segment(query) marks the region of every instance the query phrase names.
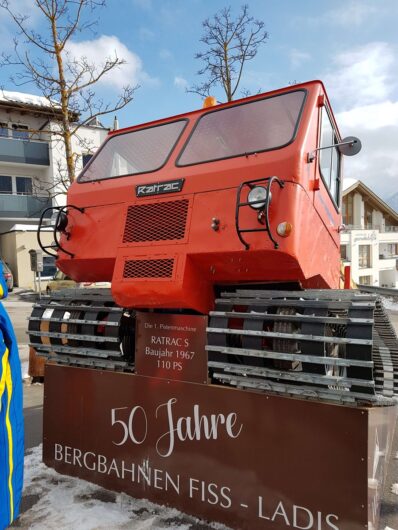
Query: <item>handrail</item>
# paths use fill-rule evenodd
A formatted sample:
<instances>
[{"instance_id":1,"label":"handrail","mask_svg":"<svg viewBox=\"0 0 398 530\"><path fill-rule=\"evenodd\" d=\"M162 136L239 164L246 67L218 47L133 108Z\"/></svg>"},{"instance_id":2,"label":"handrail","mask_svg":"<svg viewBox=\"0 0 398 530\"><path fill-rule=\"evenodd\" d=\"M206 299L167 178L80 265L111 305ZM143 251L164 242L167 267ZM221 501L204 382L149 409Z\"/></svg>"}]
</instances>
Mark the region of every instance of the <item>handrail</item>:
<instances>
[{"instance_id":1,"label":"handrail","mask_svg":"<svg viewBox=\"0 0 398 530\"><path fill-rule=\"evenodd\" d=\"M275 249L278 249L279 245L277 241L274 238L271 229L269 219L269 209L271 197L271 188L273 183L277 182L281 189L286 184L276 176L275 176L247 181L241 183L238 189L235 216L235 227L239 239L247 251L250 247L249 243L242 237L242 232L268 232L268 235L273 244ZM264 213L265 228L240 229L239 224L239 217L240 209L245 206L249 206L254 203L245 202L241 202L241 198L242 192L245 187L253 188L259 182L266 183L267 187L267 195L264 207L258 210Z\"/></svg>"},{"instance_id":2,"label":"handrail","mask_svg":"<svg viewBox=\"0 0 398 530\"><path fill-rule=\"evenodd\" d=\"M81 208L74 205L67 205L63 206L52 206L45 209L42 213L39 222L37 233L37 237L38 243L41 249L48 255L57 258L59 253L53 253L48 251L47 249L56 249L57 251L61 251L73 258L74 254L67 250L62 246L58 236L60 231L58 228L61 216L63 214L67 215L67 210L70 208L74 209L84 214L85 208ZM43 222L45 213L50 210L54 211L58 211L53 230L54 241L55 245L44 245L41 240L41 234L44 227ZM68 234L64 229L63 233L67 234L68 239Z\"/></svg>"}]
</instances>

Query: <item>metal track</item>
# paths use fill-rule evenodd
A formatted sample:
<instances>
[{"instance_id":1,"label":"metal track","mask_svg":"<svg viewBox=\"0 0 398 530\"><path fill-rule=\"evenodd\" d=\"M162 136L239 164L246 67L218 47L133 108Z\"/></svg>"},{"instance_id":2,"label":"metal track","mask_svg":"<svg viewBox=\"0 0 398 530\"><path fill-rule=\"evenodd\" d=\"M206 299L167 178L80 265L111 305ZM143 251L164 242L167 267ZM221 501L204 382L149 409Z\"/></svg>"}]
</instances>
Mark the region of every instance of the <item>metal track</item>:
<instances>
[{"instance_id":1,"label":"metal track","mask_svg":"<svg viewBox=\"0 0 398 530\"><path fill-rule=\"evenodd\" d=\"M271 291L247 289L221 293L215 308L210 314L208 337L209 366L213 381L241 388L262 390L277 393L338 402L389 404L398 398L398 338L377 295L344 290ZM248 345L248 338L253 342Z\"/></svg>"},{"instance_id":2,"label":"metal track","mask_svg":"<svg viewBox=\"0 0 398 530\"><path fill-rule=\"evenodd\" d=\"M33 306L33 312L29 319L28 332L31 346L36 350L37 354L56 362L64 364L87 366L113 370L133 370L134 350L134 315L119 307L114 303L109 289L78 289L55 292L51 297L44 297Z\"/></svg>"},{"instance_id":3,"label":"metal track","mask_svg":"<svg viewBox=\"0 0 398 530\"><path fill-rule=\"evenodd\" d=\"M375 405L390 404L398 398L398 338L377 295L344 290L273 291L248 289L222 293L209 317L207 352L209 370L213 382L241 388L343 403L369 403ZM30 345L34 347L38 354L58 363L126 371L134 371L135 327L135 314L115 305L108 289L78 289L58 292L37 302L29 319Z\"/></svg>"}]
</instances>

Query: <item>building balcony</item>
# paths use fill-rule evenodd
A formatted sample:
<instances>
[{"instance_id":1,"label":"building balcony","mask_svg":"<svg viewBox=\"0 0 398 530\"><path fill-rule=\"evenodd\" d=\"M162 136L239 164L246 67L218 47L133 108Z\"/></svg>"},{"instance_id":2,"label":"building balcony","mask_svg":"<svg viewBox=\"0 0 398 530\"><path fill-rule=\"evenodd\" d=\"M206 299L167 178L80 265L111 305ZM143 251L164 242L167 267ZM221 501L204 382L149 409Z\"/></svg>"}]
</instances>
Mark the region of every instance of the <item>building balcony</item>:
<instances>
[{"instance_id":1,"label":"building balcony","mask_svg":"<svg viewBox=\"0 0 398 530\"><path fill-rule=\"evenodd\" d=\"M379 242L382 243L398 243L398 231L390 231L388 232L380 232L379 237Z\"/></svg>"},{"instance_id":2,"label":"building balcony","mask_svg":"<svg viewBox=\"0 0 398 530\"><path fill-rule=\"evenodd\" d=\"M385 255L381 255L380 257L379 255L379 270L396 270L397 262L397 258L395 257Z\"/></svg>"},{"instance_id":3,"label":"building balcony","mask_svg":"<svg viewBox=\"0 0 398 530\"><path fill-rule=\"evenodd\" d=\"M388 226L372 225L368 225L364 226L358 225L346 224L345 226L345 230L349 231L354 230L366 230L370 231L372 230L376 230L382 233L398 233L398 226Z\"/></svg>"},{"instance_id":4,"label":"building balcony","mask_svg":"<svg viewBox=\"0 0 398 530\"><path fill-rule=\"evenodd\" d=\"M0 220L7 218L16 219L39 218L43 210L48 207L52 206L52 201L47 197L41 197L29 195L4 194L0 194ZM50 217L51 212L47 212L46 217Z\"/></svg>"},{"instance_id":5,"label":"building balcony","mask_svg":"<svg viewBox=\"0 0 398 530\"><path fill-rule=\"evenodd\" d=\"M49 144L46 142L26 140L0 137L0 162L4 162L26 164L30 164L44 166L50 166L49 149Z\"/></svg>"}]
</instances>

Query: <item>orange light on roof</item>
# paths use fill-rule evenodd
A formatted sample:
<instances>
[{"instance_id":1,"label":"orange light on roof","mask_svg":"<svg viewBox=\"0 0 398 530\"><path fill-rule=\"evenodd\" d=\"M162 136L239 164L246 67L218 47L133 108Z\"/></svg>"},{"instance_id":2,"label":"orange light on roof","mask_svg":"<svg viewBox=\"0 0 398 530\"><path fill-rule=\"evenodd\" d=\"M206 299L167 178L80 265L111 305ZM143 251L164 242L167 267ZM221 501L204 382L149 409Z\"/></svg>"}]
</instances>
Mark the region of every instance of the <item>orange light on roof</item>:
<instances>
[{"instance_id":1,"label":"orange light on roof","mask_svg":"<svg viewBox=\"0 0 398 530\"><path fill-rule=\"evenodd\" d=\"M207 108L218 105L217 104L217 101L215 97L213 96L207 96L204 101L203 104L203 108Z\"/></svg>"},{"instance_id":2,"label":"orange light on roof","mask_svg":"<svg viewBox=\"0 0 398 530\"><path fill-rule=\"evenodd\" d=\"M277 227L277 232L279 236L283 237L287 237L291 234L293 227L291 223L287 222L281 222Z\"/></svg>"}]
</instances>

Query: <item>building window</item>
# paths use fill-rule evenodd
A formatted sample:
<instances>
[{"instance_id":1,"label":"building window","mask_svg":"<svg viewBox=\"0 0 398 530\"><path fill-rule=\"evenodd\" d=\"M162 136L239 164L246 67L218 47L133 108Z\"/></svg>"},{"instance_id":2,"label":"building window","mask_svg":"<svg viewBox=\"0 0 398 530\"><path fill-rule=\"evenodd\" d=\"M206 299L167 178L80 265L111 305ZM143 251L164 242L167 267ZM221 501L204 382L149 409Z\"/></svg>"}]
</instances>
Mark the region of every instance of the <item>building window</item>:
<instances>
[{"instance_id":1,"label":"building window","mask_svg":"<svg viewBox=\"0 0 398 530\"><path fill-rule=\"evenodd\" d=\"M347 245L341 245L340 249L341 251L341 259L345 261L349 260L348 259L347 254Z\"/></svg>"},{"instance_id":2,"label":"building window","mask_svg":"<svg viewBox=\"0 0 398 530\"><path fill-rule=\"evenodd\" d=\"M359 268L370 268L371 266L371 246L369 245L359 245Z\"/></svg>"},{"instance_id":3,"label":"building window","mask_svg":"<svg viewBox=\"0 0 398 530\"><path fill-rule=\"evenodd\" d=\"M10 176L0 176L0 193L3 194L12 194L12 177Z\"/></svg>"},{"instance_id":4,"label":"building window","mask_svg":"<svg viewBox=\"0 0 398 530\"><path fill-rule=\"evenodd\" d=\"M324 149L320 151L320 166L321 174L325 183L328 188L335 203L339 206L340 186L340 154L337 147L330 147L330 149ZM333 128L327 109L323 106L321 120L321 140L320 147L324 148L332 145L338 143L338 139Z\"/></svg>"},{"instance_id":5,"label":"building window","mask_svg":"<svg viewBox=\"0 0 398 530\"><path fill-rule=\"evenodd\" d=\"M343 198L342 205L342 209L343 223L348 226L352 226L353 224L353 194L350 194L344 197Z\"/></svg>"},{"instance_id":6,"label":"building window","mask_svg":"<svg viewBox=\"0 0 398 530\"><path fill-rule=\"evenodd\" d=\"M381 256L383 257L387 257L389 258L394 257L398 255L398 244L394 243L392 243L386 245L386 252L382 253Z\"/></svg>"},{"instance_id":7,"label":"building window","mask_svg":"<svg viewBox=\"0 0 398 530\"><path fill-rule=\"evenodd\" d=\"M359 284L362 285L369 285L369 287L372 283L371 284L372 277L370 276L360 276L359 279Z\"/></svg>"},{"instance_id":8,"label":"building window","mask_svg":"<svg viewBox=\"0 0 398 530\"><path fill-rule=\"evenodd\" d=\"M365 229L372 229L373 227L372 216L373 212L373 208L366 202L364 204L364 215Z\"/></svg>"},{"instance_id":9,"label":"building window","mask_svg":"<svg viewBox=\"0 0 398 530\"><path fill-rule=\"evenodd\" d=\"M6 123L0 123L0 137L8 137L8 124Z\"/></svg>"},{"instance_id":10,"label":"building window","mask_svg":"<svg viewBox=\"0 0 398 530\"><path fill-rule=\"evenodd\" d=\"M41 278L53 278L57 270L56 266L55 265L55 258L50 256L43 256L43 270L41 273Z\"/></svg>"},{"instance_id":11,"label":"building window","mask_svg":"<svg viewBox=\"0 0 398 530\"><path fill-rule=\"evenodd\" d=\"M82 154L82 167L85 167L91 159L93 156L93 154L85 153L87 154Z\"/></svg>"},{"instance_id":12,"label":"building window","mask_svg":"<svg viewBox=\"0 0 398 530\"><path fill-rule=\"evenodd\" d=\"M28 126L17 124L12 124L12 137L16 139L29 140L29 130Z\"/></svg>"},{"instance_id":13,"label":"building window","mask_svg":"<svg viewBox=\"0 0 398 530\"><path fill-rule=\"evenodd\" d=\"M16 192L17 194L26 195L32 195L32 178L28 177L16 177Z\"/></svg>"}]
</instances>

